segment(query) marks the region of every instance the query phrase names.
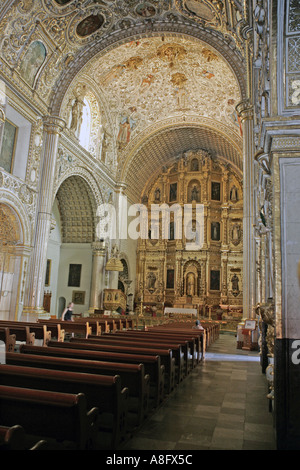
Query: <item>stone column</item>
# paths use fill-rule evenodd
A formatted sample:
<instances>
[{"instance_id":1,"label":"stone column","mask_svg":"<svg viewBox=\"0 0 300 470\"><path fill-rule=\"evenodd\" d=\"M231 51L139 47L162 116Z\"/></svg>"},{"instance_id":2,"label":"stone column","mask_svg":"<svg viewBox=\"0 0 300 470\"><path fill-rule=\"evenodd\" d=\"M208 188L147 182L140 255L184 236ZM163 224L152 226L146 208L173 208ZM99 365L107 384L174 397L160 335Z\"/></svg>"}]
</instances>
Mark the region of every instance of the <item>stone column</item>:
<instances>
[{"instance_id":1,"label":"stone column","mask_svg":"<svg viewBox=\"0 0 300 470\"><path fill-rule=\"evenodd\" d=\"M50 233L54 183L56 164L56 159L59 135L65 126L64 121L58 117L54 116L46 116L43 120L44 127L43 142L43 146L41 154L38 204L34 242L30 263L26 293L23 313L29 320L44 314L43 305L44 288L46 268L46 259L48 243Z\"/></svg>"},{"instance_id":2,"label":"stone column","mask_svg":"<svg viewBox=\"0 0 300 470\"><path fill-rule=\"evenodd\" d=\"M238 104L236 109L243 125L243 204L243 294L243 318L253 318L255 315L254 307L255 299L255 249L254 226L255 222L254 205L254 148L253 125L253 110L248 99Z\"/></svg>"},{"instance_id":3,"label":"stone column","mask_svg":"<svg viewBox=\"0 0 300 470\"><path fill-rule=\"evenodd\" d=\"M3 136L5 121L6 117L5 106L0 103L0 149L1 151Z\"/></svg>"},{"instance_id":4,"label":"stone column","mask_svg":"<svg viewBox=\"0 0 300 470\"><path fill-rule=\"evenodd\" d=\"M105 271L106 251L104 243L99 241L92 244L93 254L92 277L91 282L90 305L89 312L94 314L94 310L97 309L102 308L102 293L104 288L105 282Z\"/></svg>"}]
</instances>

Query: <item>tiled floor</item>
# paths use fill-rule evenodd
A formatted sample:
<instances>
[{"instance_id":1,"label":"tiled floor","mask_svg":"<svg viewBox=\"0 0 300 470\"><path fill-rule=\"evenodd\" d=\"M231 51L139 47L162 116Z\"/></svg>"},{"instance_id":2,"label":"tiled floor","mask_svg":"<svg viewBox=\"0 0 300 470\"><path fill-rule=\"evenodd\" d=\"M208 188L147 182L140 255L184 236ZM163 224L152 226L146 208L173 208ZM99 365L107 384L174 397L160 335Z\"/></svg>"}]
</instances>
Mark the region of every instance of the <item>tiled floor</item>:
<instances>
[{"instance_id":1,"label":"tiled floor","mask_svg":"<svg viewBox=\"0 0 300 470\"><path fill-rule=\"evenodd\" d=\"M204 360L176 389L156 412L152 414L139 430L126 444L124 449L129 450L276 450L272 415L268 408L266 376L261 372L258 352L249 352L236 349L236 339L234 335L221 334L219 338L209 349Z\"/></svg>"}]
</instances>

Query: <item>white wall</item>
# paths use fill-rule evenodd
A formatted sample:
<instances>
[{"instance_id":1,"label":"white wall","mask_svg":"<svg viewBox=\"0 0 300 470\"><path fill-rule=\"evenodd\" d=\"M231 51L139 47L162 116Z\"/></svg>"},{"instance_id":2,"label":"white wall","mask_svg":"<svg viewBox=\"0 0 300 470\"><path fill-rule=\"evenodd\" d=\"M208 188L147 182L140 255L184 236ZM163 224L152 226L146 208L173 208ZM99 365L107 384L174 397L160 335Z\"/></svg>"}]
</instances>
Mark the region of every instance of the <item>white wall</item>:
<instances>
[{"instance_id":1,"label":"white wall","mask_svg":"<svg viewBox=\"0 0 300 470\"><path fill-rule=\"evenodd\" d=\"M299 183L300 179L300 158L280 158L281 198L281 229L282 233L281 240L282 264L282 305L283 327L283 337L293 339L300 339L299 307L300 299L300 291L297 271L300 258L300 187Z\"/></svg>"},{"instance_id":2,"label":"white wall","mask_svg":"<svg viewBox=\"0 0 300 470\"><path fill-rule=\"evenodd\" d=\"M72 300L72 295L73 291L85 291L85 305L74 305L74 313L82 313L88 310L89 306L92 266L92 250L90 244L63 244L61 241L61 228L60 215L56 200L53 207L53 217L56 222L56 226L51 232L48 245L47 258L51 260L50 286L45 286L44 290L52 292L50 315L59 316L59 298L63 296L66 300L66 304ZM80 287L68 287L69 264L81 264L82 266Z\"/></svg>"},{"instance_id":3,"label":"white wall","mask_svg":"<svg viewBox=\"0 0 300 470\"><path fill-rule=\"evenodd\" d=\"M58 300L61 296L66 298L66 305L72 300L72 295L73 291L85 291L85 301L84 305L74 305L74 313L84 313L89 309L90 291L91 284L92 262L92 249L90 244L73 244L62 244L60 251L60 258L56 299L57 299L56 304L58 309ZM68 287L69 265L71 264L82 264L80 287Z\"/></svg>"}]
</instances>

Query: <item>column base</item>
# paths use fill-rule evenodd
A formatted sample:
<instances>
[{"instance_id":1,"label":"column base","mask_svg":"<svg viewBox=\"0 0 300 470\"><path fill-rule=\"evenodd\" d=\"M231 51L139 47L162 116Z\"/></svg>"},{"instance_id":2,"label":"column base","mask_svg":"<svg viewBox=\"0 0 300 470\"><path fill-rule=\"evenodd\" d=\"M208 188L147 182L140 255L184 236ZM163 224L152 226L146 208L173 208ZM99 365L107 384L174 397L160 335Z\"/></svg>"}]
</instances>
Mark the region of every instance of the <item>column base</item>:
<instances>
[{"instance_id":1,"label":"column base","mask_svg":"<svg viewBox=\"0 0 300 470\"><path fill-rule=\"evenodd\" d=\"M50 317L50 313L45 311L44 308L40 307L33 307L35 308L29 307L24 307L22 312L21 319L22 321L35 322L39 319L49 319Z\"/></svg>"}]
</instances>

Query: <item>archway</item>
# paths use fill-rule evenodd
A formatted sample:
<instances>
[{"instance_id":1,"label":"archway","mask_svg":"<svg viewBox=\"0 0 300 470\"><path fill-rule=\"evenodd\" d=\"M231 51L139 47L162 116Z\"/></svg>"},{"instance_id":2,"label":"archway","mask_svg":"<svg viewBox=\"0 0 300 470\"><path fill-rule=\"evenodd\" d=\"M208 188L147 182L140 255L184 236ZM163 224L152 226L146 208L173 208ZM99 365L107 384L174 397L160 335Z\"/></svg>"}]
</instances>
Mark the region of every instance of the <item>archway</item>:
<instances>
[{"instance_id":1,"label":"archway","mask_svg":"<svg viewBox=\"0 0 300 470\"><path fill-rule=\"evenodd\" d=\"M22 274L21 270L22 266L22 255L19 250L23 240L23 232L19 217L11 207L0 202L0 318L7 320L15 320L18 313L18 306L20 294L20 278Z\"/></svg>"},{"instance_id":2,"label":"archway","mask_svg":"<svg viewBox=\"0 0 300 470\"><path fill-rule=\"evenodd\" d=\"M74 301L74 313L83 313L89 309L93 260L93 244L96 238L97 208L93 192L88 182L82 176L74 175L65 179L58 188L53 206L53 222L48 247L47 258L51 265L51 276L45 290L52 291L52 297L50 311L51 315L60 316L62 307L62 298L65 302Z\"/></svg>"}]
</instances>

